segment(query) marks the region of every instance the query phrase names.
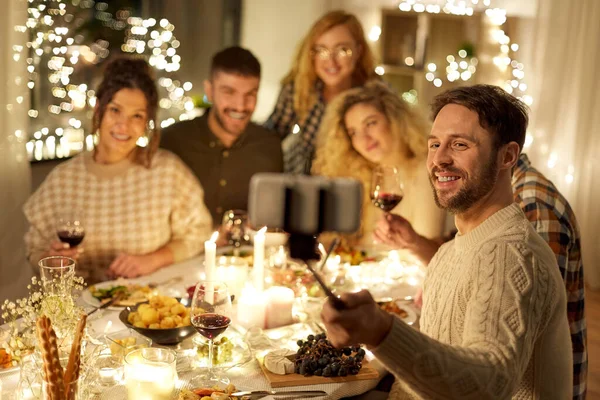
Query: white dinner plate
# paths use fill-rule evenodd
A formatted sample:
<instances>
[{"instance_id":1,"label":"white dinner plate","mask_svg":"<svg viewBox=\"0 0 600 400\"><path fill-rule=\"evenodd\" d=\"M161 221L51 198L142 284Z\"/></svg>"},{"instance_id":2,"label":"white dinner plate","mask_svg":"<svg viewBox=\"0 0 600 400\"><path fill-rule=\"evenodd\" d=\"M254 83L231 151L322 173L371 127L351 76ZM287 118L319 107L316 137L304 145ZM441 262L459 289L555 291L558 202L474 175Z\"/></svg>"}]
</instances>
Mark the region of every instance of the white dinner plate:
<instances>
[{"instance_id":1,"label":"white dinner plate","mask_svg":"<svg viewBox=\"0 0 600 400\"><path fill-rule=\"evenodd\" d=\"M126 286L130 284L138 284L137 282L133 282L128 280L121 279L119 280L107 281L103 282L93 285L97 288L102 289L107 289L112 287L121 286ZM94 307L99 307L102 303L92 295L89 287L83 290L81 298L87 304ZM118 306L116 305L107 307L108 310L121 310L127 306Z\"/></svg>"}]
</instances>

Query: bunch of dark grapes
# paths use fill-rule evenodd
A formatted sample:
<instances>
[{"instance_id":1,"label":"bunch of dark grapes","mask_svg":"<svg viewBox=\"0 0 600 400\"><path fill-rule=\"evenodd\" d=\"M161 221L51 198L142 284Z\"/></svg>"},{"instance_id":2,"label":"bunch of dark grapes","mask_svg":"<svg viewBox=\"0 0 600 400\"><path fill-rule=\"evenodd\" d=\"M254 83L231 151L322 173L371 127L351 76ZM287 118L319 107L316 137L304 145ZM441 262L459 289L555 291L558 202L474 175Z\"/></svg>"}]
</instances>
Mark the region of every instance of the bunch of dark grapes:
<instances>
[{"instance_id":1,"label":"bunch of dark grapes","mask_svg":"<svg viewBox=\"0 0 600 400\"><path fill-rule=\"evenodd\" d=\"M298 349L295 360L295 373L306 376L341 377L358 374L362 366L362 362L365 356L365 350L357 346L347 347L339 349L334 348L324 334L308 335L307 340L298 340Z\"/></svg>"}]
</instances>

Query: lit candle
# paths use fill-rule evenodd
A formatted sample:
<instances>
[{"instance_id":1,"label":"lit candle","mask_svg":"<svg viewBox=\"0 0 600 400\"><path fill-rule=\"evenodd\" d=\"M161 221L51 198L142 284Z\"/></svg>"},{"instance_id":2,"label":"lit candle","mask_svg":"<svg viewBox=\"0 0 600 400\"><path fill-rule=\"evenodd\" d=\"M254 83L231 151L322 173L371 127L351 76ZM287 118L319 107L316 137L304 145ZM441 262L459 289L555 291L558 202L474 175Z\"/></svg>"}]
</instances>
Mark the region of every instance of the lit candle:
<instances>
[{"instance_id":1,"label":"lit candle","mask_svg":"<svg viewBox=\"0 0 600 400\"><path fill-rule=\"evenodd\" d=\"M210 240L204 242L205 252L205 272L207 284L206 291L205 299L208 303L212 304L213 300L214 285L215 275L216 251L216 241L218 237L218 231L215 231L212 235Z\"/></svg>"},{"instance_id":2,"label":"lit candle","mask_svg":"<svg viewBox=\"0 0 600 400\"><path fill-rule=\"evenodd\" d=\"M143 399L164 400L171 399L177 378L177 374L175 364L176 356L174 351L166 349L154 348L146 348L133 351L126 356L125 361L125 379L128 396L129 399Z\"/></svg>"},{"instance_id":3,"label":"lit candle","mask_svg":"<svg viewBox=\"0 0 600 400\"><path fill-rule=\"evenodd\" d=\"M273 286L266 290L267 301L266 314L266 325L267 329L280 327L281 326L289 325L293 323L292 310L295 296L293 290L289 288L277 286Z\"/></svg>"},{"instance_id":4,"label":"lit candle","mask_svg":"<svg viewBox=\"0 0 600 400\"><path fill-rule=\"evenodd\" d=\"M264 292L257 291L256 288L248 284L242 290L237 306L237 323L247 329L257 327L262 329L265 327L266 297Z\"/></svg>"},{"instance_id":5,"label":"lit candle","mask_svg":"<svg viewBox=\"0 0 600 400\"><path fill-rule=\"evenodd\" d=\"M319 243L318 245L318 249L320 253L322 258L326 257L327 255L326 249L322 243Z\"/></svg>"},{"instance_id":6,"label":"lit candle","mask_svg":"<svg viewBox=\"0 0 600 400\"><path fill-rule=\"evenodd\" d=\"M264 227L255 234L254 239L254 263L253 267L254 273L254 285L258 291L264 291L264 264L265 242L265 233L267 228Z\"/></svg>"}]
</instances>

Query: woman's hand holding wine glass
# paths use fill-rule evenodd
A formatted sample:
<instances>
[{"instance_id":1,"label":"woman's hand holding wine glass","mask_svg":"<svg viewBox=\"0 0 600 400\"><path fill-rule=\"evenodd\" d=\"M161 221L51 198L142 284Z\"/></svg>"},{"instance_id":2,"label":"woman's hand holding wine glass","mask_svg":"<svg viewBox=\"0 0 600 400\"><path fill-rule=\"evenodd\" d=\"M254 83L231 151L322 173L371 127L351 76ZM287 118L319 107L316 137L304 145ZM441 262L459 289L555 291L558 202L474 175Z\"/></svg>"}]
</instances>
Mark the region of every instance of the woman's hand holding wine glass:
<instances>
[{"instance_id":1,"label":"woman's hand holding wine glass","mask_svg":"<svg viewBox=\"0 0 600 400\"><path fill-rule=\"evenodd\" d=\"M224 387L230 383L228 378L216 373L213 369L213 341L226 330L231 322L232 312L231 298L226 283L215 281L200 281L197 285L192 299L191 310L191 323L201 335L208 339L208 345L209 351L208 356L207 371L205 375L196 376L193 381L194 386L205 387L214 387L215 385Z\"/></svg>"},{"instance_id":2,"label":"woman's hand holding wine glass","mask_svg":"<svg viewBox=\"0 0 600 400\"><path fill-rule=\"evenodd\" d=\"M83 248L81 244L85 236L85 230L81 213L76 211L68 211L59 216L56 225L56 231L58 239L51 242L49 250L44 255L45 257L50 256L63 256L75 259L83 252Z\"/></svg>"},{"instance_id":3,"label":"woman's hand holding wine glass","mask_svg":"<svg viewBox=\"0 0 600 400\"><path fill-rule=\"evenodd\" d=\"M388 166L377 166L374 170L372 176L371 189L370 194L373 204L387 213L391 212L402 200L404 195L404 184L399 171L396 167Z\"/></svg>"}]
</instances>

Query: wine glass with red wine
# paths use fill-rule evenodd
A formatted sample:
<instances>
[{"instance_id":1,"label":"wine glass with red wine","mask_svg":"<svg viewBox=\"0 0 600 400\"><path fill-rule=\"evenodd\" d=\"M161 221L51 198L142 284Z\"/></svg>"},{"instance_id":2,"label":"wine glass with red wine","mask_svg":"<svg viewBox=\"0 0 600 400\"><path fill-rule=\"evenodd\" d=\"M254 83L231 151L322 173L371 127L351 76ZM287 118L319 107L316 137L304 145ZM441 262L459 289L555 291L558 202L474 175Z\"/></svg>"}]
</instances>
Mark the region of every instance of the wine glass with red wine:
<instances>
[{"instance_id":1,"label":"wine glass with red wine","mask_svg":"<svg viewBox=\"0 0 600 400\"><path fill-rule=\"evenodd\" d=\"M78 246L83 240L85 236L85 232L84 223L80 212L73 211L63 213L59 216L56 229L59 240L64 243L68 243L71 248Z\"/></svg>"},{"instance_id":2,"label":"wine glass with red wine","mask_svg":"<svg viewBox=\"0 0 600 400\"><path fill-rule=\"evenodd\" d=\"M196 376L193 381L194 386L210 388L216 386L224 388L230 383L228 378L216 373L213 368L213 341L226 330L231 322L232 310L231 299L227 285L223 282L215 281L200 281L196 286L192 300L191 309L191 322L197 331L208 340L208 354L207 371L205 375Z\"/></svg>"},{"instance_id":3,"label":"wine glass with red wine","mask_svg":"<svg viewBox=\"0 0 600 400\"><path fill-rule=\"evenodd\" d=\"M387 213L391 212L402 200L404 195L404 184L399 171L396 167L390 166L377 166L374 170L372 176L370 196L374 205Z\"/></svg>"}]
</instances>

